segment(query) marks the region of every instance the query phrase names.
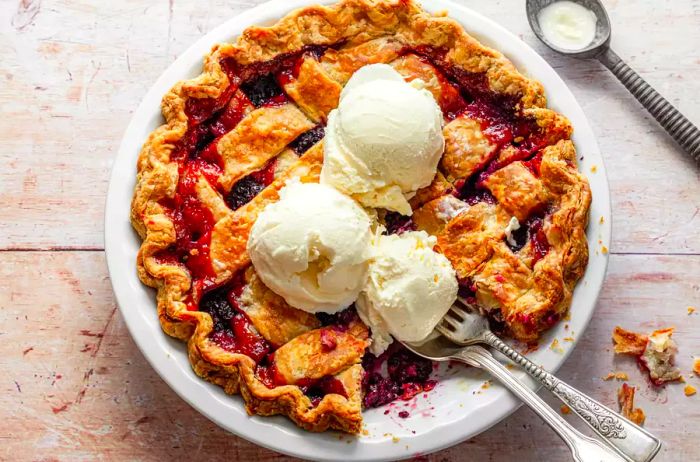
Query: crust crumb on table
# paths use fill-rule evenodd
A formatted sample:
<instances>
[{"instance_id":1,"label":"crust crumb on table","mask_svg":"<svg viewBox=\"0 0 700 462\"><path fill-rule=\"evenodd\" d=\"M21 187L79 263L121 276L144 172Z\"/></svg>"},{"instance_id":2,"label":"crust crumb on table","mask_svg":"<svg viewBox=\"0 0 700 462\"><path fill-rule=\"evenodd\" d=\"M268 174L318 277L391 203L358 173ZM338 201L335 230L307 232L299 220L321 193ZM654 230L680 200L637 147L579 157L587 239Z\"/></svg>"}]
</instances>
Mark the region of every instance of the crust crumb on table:
<instances>
[{"instance_id":1,"label":"crust crumb on table","mask_svg":"<svg viewBox=\"0 0 700 462\"><path fill-rule=\"evenodd\" d=\"M618 380L619 381L624 381L628 380L628 375L624 372L611 372L604 377L603 376L603 380L608 381L614 379Z\"/></svg>"},{"instance_id":2,"label":"crust crumb on table","mask_svg":"<svg viewBox=\"0 0 700 462\"><path fill-rule=\"evenodd\" d=\"M636 387L629 386L624 382L618 392L618 402L621 414L633 422L639 425L643 425L646 417L644 411L640 408L634 408L634 398Z\"/></svg>"},{"instance_id":3,"label":"crust crumb on table","mask_svg":"<svg viewBox=\"0 0 700 462\"><path fill-rule=\"evenodd\" d=\"M615 344L615 353L629 354L637 357L639 363L648 373L653 385L661 386L668 382L682 380L680 369L675 366L675 358L678 348L672 337L674 331L673 327L657 330L648 335L627 331L618 326L614 329L612 337Z\"/></svg>"},{"instance_id":4,"label":"crust crumb on table","mask_svg":"<svg viewBox=\"0 0 700 462\"><path fill-rule=\"evenodd\" d=\"M691 385L686 385L684 388L684 392L685 396L690 396L695 395L697 391L696 388Z\"/></svg>"},{"instance_id":5,"label":"crust crumb on table","mask_svg":"<svg viewBox=\"0 0 700 462\"><path fill-rule=\"evenodd\" d=\"M689 306L688 308L687 306L687 311L688 315L691 315L696 312L696 308L693 306Z\"/></svg>"},{"instance_id":6,"label":"crust crumb on table","mask_svg":"<svg viewBox=\"0 0 700 462\"><path fill-rule=\"evenodd\" d=\"M562 414L567 415L571 413L571 408L566 405L561 405L560 410Z\"/></svg>"},{"instance_id":7,"label":"crust crumb on table","mask_svg":"<svg viewBox=\"0 0 700 462\"><path fill-rule=\"evenodd\" d=\"M700 376L700 358L695 358L693 364L693 371L696 375Z\"/></svg>"}]
</instances>

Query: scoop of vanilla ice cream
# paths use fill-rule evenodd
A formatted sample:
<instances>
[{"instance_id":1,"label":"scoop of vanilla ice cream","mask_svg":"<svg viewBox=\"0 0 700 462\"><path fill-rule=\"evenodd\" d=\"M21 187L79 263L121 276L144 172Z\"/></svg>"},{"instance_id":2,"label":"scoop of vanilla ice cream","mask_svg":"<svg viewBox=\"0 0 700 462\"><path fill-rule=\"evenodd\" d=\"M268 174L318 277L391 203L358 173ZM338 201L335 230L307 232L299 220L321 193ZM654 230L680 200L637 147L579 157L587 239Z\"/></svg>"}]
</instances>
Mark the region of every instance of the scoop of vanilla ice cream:
<instances>
[{"instance_id":1,"label":"scoop of vanilla ice cream","mask_svg":"<svg viewBox=\"0 0 700 462\"><path fill-rule=\"evenodd\" d=\"M260 214L252 228L247 245L247 249L254 267L259 276L268 287L281 296L292 306L311 313L321 312L334 313L347 307L355 301L366 277L371 242L370 217L355 201L327 185L293 182L287 184L280 192L280 200L267 206Z\"/></svg>"},{"instance_id":2,"label":"scoop of vanilla ice cream","mask_svg":"<svg viewBox=\"0 0 700 462\"><path fill-rule=\"evenodd\" d=\"M372 64L361 68L353 75L341 93L339 106L329 114L324 143L324 159L320 183L328 184L353 197L365 206L393 210L406 215L412 214L408 201L418 189L427 186L431 183L444 148L444 138L442 132L442 113L430 92L423 88L423 83L419 80L408 83L391 66L384 64Z\"/></svg>"},{"instance_id":3,"label":"scoop of vanilla ice cream","mask_svg":"<svg viewBox=\"0 0 700 462\"><path fill-rule=\"evenodd\" d=\"M458 285L455 271L446 257L432 250L437 239L423 231L405 233L398 235L378 235L374 237L372 259L370 263L367 281L356 303L357 310L361 318L372 330L372 342L370 349L374 355L381 354L392 341L391 336L404 342L419 342L426 339L457 298Z\"/></svg>"}]
</instances>

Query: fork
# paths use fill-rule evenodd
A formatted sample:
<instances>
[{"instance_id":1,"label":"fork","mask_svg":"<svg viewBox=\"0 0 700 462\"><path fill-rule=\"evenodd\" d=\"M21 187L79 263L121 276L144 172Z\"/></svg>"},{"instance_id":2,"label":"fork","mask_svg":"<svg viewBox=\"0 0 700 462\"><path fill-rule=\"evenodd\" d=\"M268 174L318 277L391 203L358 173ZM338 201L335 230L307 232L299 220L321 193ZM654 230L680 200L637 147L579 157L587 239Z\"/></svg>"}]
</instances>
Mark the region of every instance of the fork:
<instances>
[{"instance_id":1,"label":"fork","mask_svg":"<svg viewBox=\"0 0 700 462\"><path fill-rule=\"evenodd\" d=\"M571 450L573 460L577 462L606 462L633 461L622 453L605 445L599 441L582 434L573 427L497 360L493 357L489 351L478 345L463 347L448 341L446 337L438 335L419 345L403 343L409 350L418 355L433 361L449 361L454 360L462 362L468 365L486 370L526 404L536 413L558 434Z\"/></svg>"},{"instance_id":2,"label":"fork","mask_svg":"<svg viewBox=\"0 0 700 462\"><path fill-rule=\"evenodd\" d=\"M524 368L529 375L536 379L585 421L590 428L629 460L636 462L648 462L656 455L661 445L660 441L648 432L602 404L559 379L541 367L536 365L504 342L490 330L487 319L476 312L464 298L458 296L458 303L462 305L454 304L437 327L438 332L457 345L464 346L483 344L490 346Z\"/></svg>"}]
</instances>

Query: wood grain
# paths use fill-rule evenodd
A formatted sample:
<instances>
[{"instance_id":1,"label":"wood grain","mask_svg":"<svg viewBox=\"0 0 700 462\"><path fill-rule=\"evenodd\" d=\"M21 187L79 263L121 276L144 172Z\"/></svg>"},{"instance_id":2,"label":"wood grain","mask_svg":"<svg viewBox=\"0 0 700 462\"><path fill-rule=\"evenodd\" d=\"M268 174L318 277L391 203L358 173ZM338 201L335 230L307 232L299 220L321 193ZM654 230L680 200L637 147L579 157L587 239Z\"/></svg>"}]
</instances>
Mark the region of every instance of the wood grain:
<instances>
[{"instance_id":1,"label":"wood grain","mask_svg":"<svg viewBox=\"0 0 700 462\"><path fill-rule=\"evenodd\" d=\"M260 0L194 0L95 2L88 0L0 0L0 187L0 419L0 460L292 460L227 434L192 409L170 390L143 359L127 332L112 295L103 254L103 207L110 167L128 120L150 85L189 44L231 16L257 4ZM700 389L700 380L689 372L693 356L700 356L700 315L687 315L687 306L700 307L700 173L618 82L599 63L556 56L537 41L527 25L522 0L466 1L462 3L496 20L528 42L556 68L578 98L596 133L608 171L613 203L613 235L611 264L606 284L591 325L562 370L562 377L600 400L614 406L617 383L601 379L611 371L627 371L630 384L641 387L636 403L648 413L647 427L665 441L660 461L700 461L697 430L700 419L700 395L684 397L681 384L658 390L648 385L634 363L612 355L609 335L616 324L642 331L675 324L680 351L678 360L689 382ZM700 123L700 3L696 0L606 0L613 27L613 47L634 68L692 120ZM443 461L484 460L569 461L562 443L528 410L522 409L492 429L467 442L420 460Z\"/></svg>"}]
</instances>

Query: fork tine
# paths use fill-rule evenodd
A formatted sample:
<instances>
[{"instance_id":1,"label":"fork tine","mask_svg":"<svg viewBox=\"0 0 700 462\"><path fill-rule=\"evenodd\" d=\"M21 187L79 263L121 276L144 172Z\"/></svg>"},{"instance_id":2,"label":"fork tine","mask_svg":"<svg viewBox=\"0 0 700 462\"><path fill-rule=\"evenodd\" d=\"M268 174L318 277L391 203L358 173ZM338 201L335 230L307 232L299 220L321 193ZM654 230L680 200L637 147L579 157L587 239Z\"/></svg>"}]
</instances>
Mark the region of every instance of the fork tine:
<instances>
[{"instance_id":1,"label":"fork tine","mask_svg":"<svg viewBox=\"0 0 700 462\"><path fill-rule=\"evenodd\" d=\"M469 315L468 314L467 312L457 305L452 305L450 311L457 314L462 320L467 319Z\"/></svg>"},{"instance_id":2,"label":"fork tine","mask_svg":"<svg viewBox=\"0 0 700 462\"><path fill-rule=\"evenodd\" d=\"M457 298L457 302L469 309L473 308L471 303L468 302L466 298L463 297L458 295Z\"/></svg>"},{"instance_id":3,"label":"fork tine","mask_svg":"<svg viewBox=\"0 0 700 462\"><path fill-rule=\"evenodd\" d=\"M442 324L447 324L453 328L455 329L459 329L461 324L458 320L453 317L451 317L449 313L444 316L442 320Z\"/></svg>"}]
</instances>

